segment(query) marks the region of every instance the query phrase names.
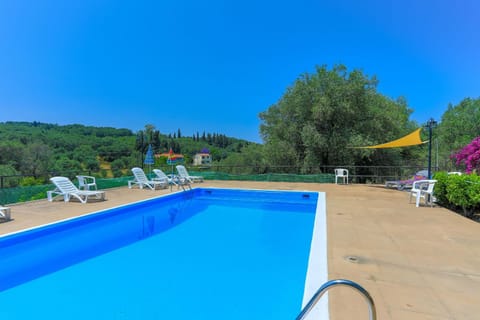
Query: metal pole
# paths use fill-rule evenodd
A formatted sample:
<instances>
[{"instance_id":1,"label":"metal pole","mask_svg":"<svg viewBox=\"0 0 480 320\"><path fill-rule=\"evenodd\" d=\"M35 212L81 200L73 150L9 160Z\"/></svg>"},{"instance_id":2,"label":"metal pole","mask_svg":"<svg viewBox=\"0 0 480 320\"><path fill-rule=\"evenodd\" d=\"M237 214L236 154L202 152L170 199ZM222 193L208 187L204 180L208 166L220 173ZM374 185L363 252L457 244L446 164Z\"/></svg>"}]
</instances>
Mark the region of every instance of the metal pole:
<instances>
[{"instance_id":1,"label":"metal pole","mask_svg":"<svg viewBox=\"0 0 480 320\"><path fill-rule=\"evenodd\" d=\"M431 179L431 157L432 139L432 125L430 120L428 124L429 126L429 141L428 158L428 179Z\"/></svg>"},{"instance_id":2,"label":"metal pole","mask_svg":"<svg viewBox=\"0 0 480 320\"><path fill-rule=\"evenodd\" d=\"M427 126L429 130L429 141L428 160L428 179L430 179L432 178L431 169L431 158L432 140L432 131L433 127L438 123L432 118L430 118L427 123Z\"/></svg>"}]
</instances>

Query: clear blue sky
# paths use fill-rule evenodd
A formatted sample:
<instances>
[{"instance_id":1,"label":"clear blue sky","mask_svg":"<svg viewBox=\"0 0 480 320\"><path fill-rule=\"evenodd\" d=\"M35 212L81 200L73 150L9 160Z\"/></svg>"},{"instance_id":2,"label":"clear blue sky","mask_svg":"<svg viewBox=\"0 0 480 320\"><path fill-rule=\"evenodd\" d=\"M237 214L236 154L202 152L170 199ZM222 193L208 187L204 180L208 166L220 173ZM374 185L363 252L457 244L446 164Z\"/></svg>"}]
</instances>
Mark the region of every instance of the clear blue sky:
<instances>
[{"instance_id":1,"label":"clear blue sky","mask_svg":"<svg viewBox=\"0 0 480 320\"><path fill-rule=\"evenodd\" d=\"M154 124L161 133L173 133L180 127L183 135L206 132L219 133L260 142L258 114L279 100L287 88L302 73L315 71L315 65L345 64L350 70L356 68L379 79L379 92L394 99L403 95L414 112L411 118L421 123L432 117L439 120L449 103L457 104L466 97L476 98L480 97L480 3L476 0L409 0L397 1L379 0L253 1L201 1L39 0L0 1L0 121L36 121L61 124L75 123L140 130L148 123Z\"/></svg>"}]
</instances>

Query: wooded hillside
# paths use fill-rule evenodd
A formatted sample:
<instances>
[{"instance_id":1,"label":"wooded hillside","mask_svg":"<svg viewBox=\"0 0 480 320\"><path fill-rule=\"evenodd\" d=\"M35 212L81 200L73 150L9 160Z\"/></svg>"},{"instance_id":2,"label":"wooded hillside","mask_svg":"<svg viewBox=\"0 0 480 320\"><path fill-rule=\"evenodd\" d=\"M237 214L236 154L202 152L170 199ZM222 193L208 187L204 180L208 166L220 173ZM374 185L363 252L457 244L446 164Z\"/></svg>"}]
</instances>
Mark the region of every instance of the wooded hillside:
<instances>
[{"instance_id":1,"label":"wooded hillside","mask_svg":"<svg viewBox=\"0 0 480 320\"><path fill-rule=\"evenodd\" d=\"M146 125L145 129L135 133L128 129L120 129L108 127L96 127L77 124L69 125L60 125L35 122L6 122L0 124L0 176L26 175L34 178L22 183L29 184L42 183L53 174L72 175L83 173L93 174L99 176L119 176L127 172L130 167L142 165L143 156L149 143L153 146L156 153L166 152L171 148L177 153L185 154L186 163L190 163L194 154L204 149L209 149L215 161L220 161L233 153L237 152L250 142L215 133L208 133L196 134L190 137L182 137L180 128L175 134L162 134L151 125Z\"/></svg>"}]
</instances>

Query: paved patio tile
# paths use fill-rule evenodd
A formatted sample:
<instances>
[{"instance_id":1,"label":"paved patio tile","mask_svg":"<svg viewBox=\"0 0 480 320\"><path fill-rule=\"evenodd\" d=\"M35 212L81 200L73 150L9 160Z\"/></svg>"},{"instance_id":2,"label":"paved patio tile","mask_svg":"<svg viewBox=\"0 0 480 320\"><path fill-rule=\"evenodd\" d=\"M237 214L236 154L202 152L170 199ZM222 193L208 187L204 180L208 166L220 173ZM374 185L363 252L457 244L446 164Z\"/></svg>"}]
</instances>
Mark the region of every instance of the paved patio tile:
<instances>
[{"instance_id":1,"label":"paved patio tile","mask_svg":"<svg viewBox=\"0 0 480 320\"><path fill-rule=\"evenodd\" d=\"M480 224L438 206L417 208L408 201L409 193L388 189L374 185L349 185L343 186L332 184L270 182L207 181L193 186L282 190L305 190L326 192L329 269L329 279L343 278L357 282L370 292L376 304L378 320L468 320L479 319L480 307L477 297L480 290ZM122 188L106 189L107 201L87 203L55 201L50 203L46 199L11 206L12 221L0 223L0 235L92 212L170 193L170 189L157 191ZM332 320L349 319L367 319L368 311L365 301L358 293L348 288L336 288L328 295Z\"/></svg>"}]
</instances>

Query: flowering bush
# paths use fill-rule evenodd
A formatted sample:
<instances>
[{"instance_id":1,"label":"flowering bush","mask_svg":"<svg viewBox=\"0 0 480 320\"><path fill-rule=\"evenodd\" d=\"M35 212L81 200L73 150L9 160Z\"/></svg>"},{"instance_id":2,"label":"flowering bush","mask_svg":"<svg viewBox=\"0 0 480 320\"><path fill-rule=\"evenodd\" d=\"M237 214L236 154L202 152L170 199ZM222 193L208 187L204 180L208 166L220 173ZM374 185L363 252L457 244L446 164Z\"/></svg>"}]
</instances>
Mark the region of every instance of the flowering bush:
<instances>
[{"instance_id":1,"label":"flowering bush","mask_svg":"<svg viewBox=\"0 0 480 320\"><path fill-rule=\"evenodd\" d=\"M478 138L473 139L471 143L466 146L452 157L456 160L457 165L464 163L466 167L466 173L470 173L476 169L480 167L480 137L476 137Z\"/></svg>"}]
</instances>

